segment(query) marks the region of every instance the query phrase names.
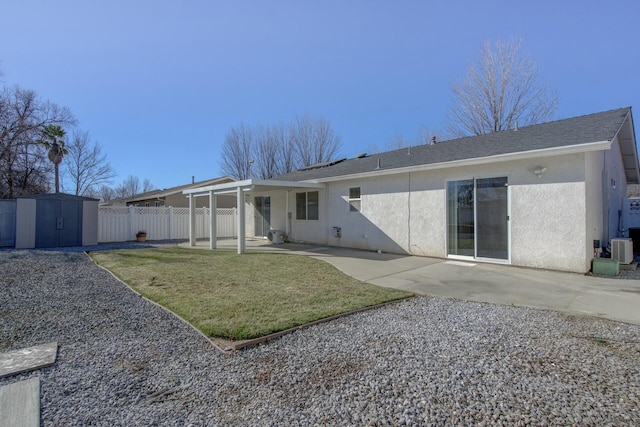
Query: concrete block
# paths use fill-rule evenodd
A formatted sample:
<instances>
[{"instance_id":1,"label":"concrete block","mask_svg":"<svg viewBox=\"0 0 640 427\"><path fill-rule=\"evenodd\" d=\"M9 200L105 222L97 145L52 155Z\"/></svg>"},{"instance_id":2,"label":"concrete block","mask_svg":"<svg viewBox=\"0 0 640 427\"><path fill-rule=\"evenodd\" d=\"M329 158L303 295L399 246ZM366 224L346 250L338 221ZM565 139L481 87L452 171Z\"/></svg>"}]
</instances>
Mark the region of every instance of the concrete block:
<instances>
[{"instance_id":1,"label":"concrete block","mask_svg":"<svg viewBox=\"0 0 640 427\"><path fill-rule=\"evenodd\" d=\"M0 387L0 427L40 427L40 379L36 377L30 379L7 385Z\"/></svg>"},{"instance_id":2,"label":"concrete block","mask_svg":"<svg viewBox=\"0 0 640 427\"><path fill-rule=\"evenodd\" d=\"M57 342L53 342L33 347L0 353L0 377L12 375L19 373L54 365L57 354Z\"/></svg>"}]
</instances>

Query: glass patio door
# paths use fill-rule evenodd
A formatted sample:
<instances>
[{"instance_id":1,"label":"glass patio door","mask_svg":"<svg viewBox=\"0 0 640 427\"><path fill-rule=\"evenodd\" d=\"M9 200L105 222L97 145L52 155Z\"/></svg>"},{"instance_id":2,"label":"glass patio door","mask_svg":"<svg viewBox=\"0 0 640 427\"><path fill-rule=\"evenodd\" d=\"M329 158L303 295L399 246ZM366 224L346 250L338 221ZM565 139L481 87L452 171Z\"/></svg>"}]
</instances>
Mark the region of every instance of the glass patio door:
<instances>
[{"instance_id":1,"label":"glass patio door","mask_svg":"<svg viewBox=\"0 0 640 427\"><path fill-rule=\"evenodd\" d=\"M257 237L265 237L270 229L270 196L255 196L255 217L254 217L255 235Z\"/></svg>"},{"instance_id":2,"label":"glass patio door","mask_svg":"<svg viewBox=\"0 0 640 427\"><path fill-rule=\"evenodd\" d=\"M447 215L448 237L448 254L453 255L503 260L509 260L508 203L508 182L507 177L488 178L453 181L447 183Z\"/></svg>"},{"instance_id":3,"label":"glass patio door","mask_svg":"<svg viewBox=\"0 0 640 427\"><path fill-rule=\"evenodd\" d=\"M506 176L496 178L476 179L476 217L475 221L476 239L476 257L485 258L508 260L508 210L507 199L508 185Z\"/></svg>"},{"instance_id":4,"label":"glass patio door","mask_svg":"<svg viewBox=\"0 0 640 427\"><path fill-rule=\"evenodd\" d=\"M448 182L447 185L448 253L451 255L474 256L475 246L474 195L474 180L467 180Z\"/></svg>"}]
</instances>

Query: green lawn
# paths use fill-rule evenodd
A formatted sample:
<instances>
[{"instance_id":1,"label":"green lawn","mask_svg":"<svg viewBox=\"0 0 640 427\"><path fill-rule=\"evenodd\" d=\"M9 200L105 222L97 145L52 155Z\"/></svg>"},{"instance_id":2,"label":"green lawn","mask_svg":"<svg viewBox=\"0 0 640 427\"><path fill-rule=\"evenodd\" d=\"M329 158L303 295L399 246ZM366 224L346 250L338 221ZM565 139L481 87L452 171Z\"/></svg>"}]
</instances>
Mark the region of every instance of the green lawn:
<instances>
[{"instance_id":1,"label":"green lawn","mask_svg":"<svg viewBox=\"0 0 640 427\"><path fill-rule=\"evenodd\" d=\"M192 324L208 336L237 340L255 338L345 312L402 298L411 295L407 292L370 285L347 276L328 263L305 256L267 253L252 253L241 255L226 251L211 251L180 248L158 248L91 252L91 257L141 294L171 310Z\"/></svg>"}]
</instances>

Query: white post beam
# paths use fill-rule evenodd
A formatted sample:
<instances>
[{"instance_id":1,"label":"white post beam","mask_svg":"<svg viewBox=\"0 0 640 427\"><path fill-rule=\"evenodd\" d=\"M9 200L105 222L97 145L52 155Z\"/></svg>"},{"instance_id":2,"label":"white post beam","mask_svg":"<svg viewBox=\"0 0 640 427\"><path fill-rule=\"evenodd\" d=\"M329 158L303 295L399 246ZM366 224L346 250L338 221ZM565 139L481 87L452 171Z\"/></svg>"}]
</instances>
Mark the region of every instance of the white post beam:
<instances>
[{"instance_id":1,"label":"white post beam","mask_svg":"<svg viewBox=\"0 0 640 427\"><path fill-rule=\"evenodd\" d=\"M196 217L195 198L193 194L189 194L189 242L190 246L196 246Z\"/></svg>"},{"instance_id":2,"label":"white post beam","mask_svg":"<svg viewBox=\"0 0 640 427\"><path fill-rule=\"evenodd\" d=\"M209 191L210 221L209 228L210 242L209 249L216 249L217 245L217 200L216 196L212 190Z\"/></svg>"},{"instance_id":3,"label":"white post beam","mask_svg":"<svg viewBox=\"0 0 640 427\"><path fill-rule=\"evenodd\" d=\"M237 207L238 211L237 220L238 241L237 246L237 253L241 254L245 252L245 204L242 187L237 187Z\"/></svg>"}]
</instances>

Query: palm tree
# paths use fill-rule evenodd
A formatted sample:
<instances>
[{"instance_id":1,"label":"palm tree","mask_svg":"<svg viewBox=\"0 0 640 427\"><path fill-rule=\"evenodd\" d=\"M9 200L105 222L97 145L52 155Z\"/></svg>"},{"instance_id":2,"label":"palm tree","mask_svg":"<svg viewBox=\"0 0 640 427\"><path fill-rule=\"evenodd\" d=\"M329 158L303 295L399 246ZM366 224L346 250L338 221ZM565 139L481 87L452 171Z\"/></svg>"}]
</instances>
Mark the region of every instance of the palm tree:
<instances>
[{"instance_id":1,"label":"palm tree","mask_svg":"<svg viewBox=\"0 0 640 427\"><path fill-rule=\"evenodd\" d=\"M66 133L62 127L58 125L48 125L43 128L41 140L37 141L48 150L48 159L54 164L55 176L55 192L59 194L59 164L61 163L63 158L68 152L65 147L64 137Z\"/></svg>"}]
</instances>

